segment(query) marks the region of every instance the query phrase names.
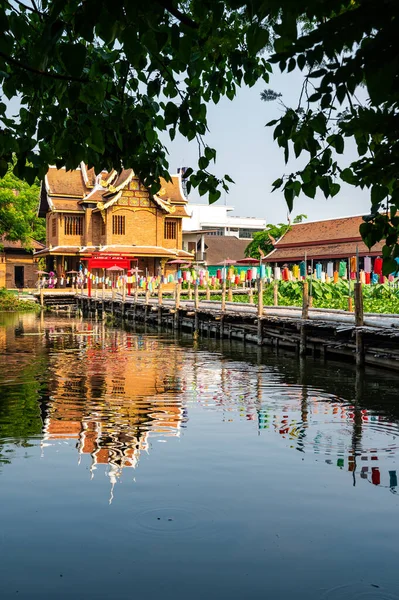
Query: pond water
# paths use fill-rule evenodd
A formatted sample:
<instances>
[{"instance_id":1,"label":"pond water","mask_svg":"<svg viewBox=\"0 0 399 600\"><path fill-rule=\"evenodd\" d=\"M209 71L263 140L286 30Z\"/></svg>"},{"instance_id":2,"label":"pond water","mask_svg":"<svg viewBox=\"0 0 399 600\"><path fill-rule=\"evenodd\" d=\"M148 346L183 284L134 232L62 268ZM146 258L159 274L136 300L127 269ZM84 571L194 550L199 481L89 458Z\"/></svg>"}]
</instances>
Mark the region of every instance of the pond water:
<instances>
[{"instance_id":1,"label":"pond water","mask_svg":"<svg viewBox=\"0 0 399 600\"><path fill-rule=\"evenodd\" d=\"M150 331L113 329L94 322L2 313L0 321L0 598L68 598L259 599L399 599L398 555L399 521L398 469L399 419L398 377L390 372L366 370L362 375L347 363L323 363L228 341L206 340Z\"/></svg>"}]
</instances>

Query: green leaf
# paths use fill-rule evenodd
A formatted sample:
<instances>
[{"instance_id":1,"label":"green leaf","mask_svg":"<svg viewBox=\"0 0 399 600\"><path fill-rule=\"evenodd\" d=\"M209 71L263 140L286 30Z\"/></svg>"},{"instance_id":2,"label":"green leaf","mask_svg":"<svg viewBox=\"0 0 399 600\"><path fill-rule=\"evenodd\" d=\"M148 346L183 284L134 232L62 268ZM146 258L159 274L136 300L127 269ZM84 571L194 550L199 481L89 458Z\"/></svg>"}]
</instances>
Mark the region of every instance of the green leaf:
<instances>
[{"instance_id":1,"label":"green leaf","mask_svg":"<svg viewBox=\"0 0 399 600\"><path fill-rule=\"evenodd\" d=\"M253 23L248 29L246 36L247 47L249 55L255 55L267 45L269 41L270 37L269 30L264 28L256 23Z\"/></svg>"},{"instance_id":2,"label":"green leaf","mask_svg":"<svg viewBox=\"0 0 399 600\"><path fill-rule=\"evenodd\" d=\"M294 192L294 191L291 187L287 187L287 185L284 190L284 195L288 209L291 212L293 208Z\"/></svg>"},{"instance_id":3,"label":"green leaf","mask_svg":"<svg viewBox=\"0 0 399 600\"><path fill-rule=\"evenodd\" d=\"M377 185L373 185L371 189L371 201L372 205L380 205L380 204L388 195L389 191L385 186Z\"/></svg>"},{"instance_id":4,"label":"green leaf","mask_svg":"<svg viewBox=\"0 0 399 600\"><path fill-rule=\"evenodd\" d=\"M220 198L221 194L222 193L218 190L214 191L210 191L209 194L209 204L213 204L214 203Z\"/></svg>"},{"instance_id":5,"label":"green leaf","mask_svg":"<svg viewBox=\"0 0 399 600\"><path fill-rule=\"evenodd\" d=\"M276 180L272 183L273 189L273 191L281 187L283 183L283 179L281 178L280 178Z\"/></svg>"},{"instance_id":6,"label":"green leaf","mask_svg":"<svg viewBox=\"0 0 399 600\"><path fill-rule=\"evenodd\" d=\"M341 172L340 176L343 181L347 183L352 185L356 185L357 181L356 177L354 176L353 172L350 168L346 168Z\"/></svg>"},{"instance_id":7,"label":"green leaf","mask_svg":"<svg viewBox=\"0 0 399 600\"><path fill-rule=\"evenodd\" d=\"M87 51L85 45L81 43L71 44L73 43L65 43L59 46L59 52L61 60L67 72L72 76L77 77L81 75L85 63Z\"/></svg>"},{"instance_id":8,"label":"green leaf","mask_svg":"<svg viewBox=\"0 0 399 600\"><path fill-rule=\"evenodd\" d=\"M209 160L204 156L203 156L199 158L198 163L200 169L203 170L207 169L207 168L209 164Z\"/></svg>"},{"instance_id":9,"label":"green leaf","mask_svg":"<svg viewBox=\"0 0 399 600\"><path fill-rule=\"evenodd\" d=\"M314 198L316 193L316 186L314 182L310 182L308 183L303 183L302 187L302 191L306 194L305 195L311 198Z\"/></svg>"},{"instance_id":10,"label":"green leaf","mask_svg":"<svg viewBox=\"0 0 399 600\"><path fill-rule=\"evenodd\" d=\"M317 92L313 94L308 98L309 103L310 102L314 102L319 101L322 96L321 92Z\"/></svg>"},{"instance_id":11,"label":"green leaf","mask_svg":"<svg viewBox=\"0 0 399 600\"><path fill-rule=\"evenodd\" d=\"M99 126L93 124L91 128L91 134L89 139L87 143L92 149L101 154L104 152L104 140L102 132Z\"/></svg>"},{"instance_id":12,"label":"green leaf","mask_svg":"<svg viewBox=\"0 0 399 600\"><path fill-rule=\"evenodd\" d=\"M235 184L234 180L228 175L226 174L225 173L224 178L225 180L233 184Z\"/></svg>"}]
</instances>

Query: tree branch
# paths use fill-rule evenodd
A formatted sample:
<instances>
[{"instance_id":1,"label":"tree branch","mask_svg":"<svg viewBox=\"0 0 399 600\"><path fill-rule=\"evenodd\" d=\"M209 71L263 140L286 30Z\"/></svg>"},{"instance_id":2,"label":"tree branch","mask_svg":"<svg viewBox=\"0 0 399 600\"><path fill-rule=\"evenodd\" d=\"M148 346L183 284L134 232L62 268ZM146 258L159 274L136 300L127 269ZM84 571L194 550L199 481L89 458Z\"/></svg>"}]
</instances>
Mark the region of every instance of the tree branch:
<instances>
[{"instance_id":1,"label":"tree branch","mask_svg":"<svg viewBox=\"0 0 399 600\"><path fill-rule=\"evenodd\" d=\"M198 29L199 25L189 17L180 11L178 8L174 7L171 0L157 0L158 4L162 6L165 10L171 14L183 24L189 27L194 29Z\"/></svg>"},{"instance_id":2,"label":"tree branch","mask_svg":"<svg viewBox=\"0 0 399 600\"><path fill-rule=\"evenodd\" d=\"M84 79L61 74L55 72L43 71L29 66L24 64L17 60L0 51L0 55L8 64L29 72L42 76L55 79L67 81L72 81L82 83L88 82L88 79Z\"/></svg>"}]
</instances>

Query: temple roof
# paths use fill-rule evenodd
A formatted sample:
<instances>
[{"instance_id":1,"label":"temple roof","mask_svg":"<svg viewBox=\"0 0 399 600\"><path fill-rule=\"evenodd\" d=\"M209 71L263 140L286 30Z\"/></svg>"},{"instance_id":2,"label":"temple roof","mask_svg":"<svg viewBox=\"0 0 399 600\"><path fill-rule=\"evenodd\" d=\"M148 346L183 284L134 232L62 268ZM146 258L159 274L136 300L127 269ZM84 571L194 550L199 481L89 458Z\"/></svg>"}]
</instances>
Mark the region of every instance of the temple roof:
<instances>
[{"instance_id":1,"label":"temple roof","mask_svg":"<svg viewBox=\"0 0 399 600\"><path fill-rule=\"evenodd\" d=\"M377 243L370 251L367 246L361 241L355 243L351 242L341 243L321 244L302 247L286 247L282 248L276 247L272 252L268 254L265 260L271 262L299 262L303 260L306 255L307 260L323 260L347 258L356 254L356 247L358 248L359 256L379 256L382 252L383 242Z\"/></svg>"},{"instance_id":2,"label":"temple roof","mask_svg":"<svg viewBox=\"0 0 399 600\"><path fill-rule=\"evenodd\" d=\"M360 256L381 254L384 242L377 243L370 251L362 240L359 230L360 225L364 222L362 216L355 216L294 224L274 245L274 250L266 256L266 260L272 262L291 262L303 260L306 252L307 259L333 259L346 258L355 254L357 248Z\"/></svg>"},{"instance_id":3,"label":"temple roof","mask_svg":"<svg viewBox=\"0 0 399 600\"><path fill-rule=\"evenodd\" d=\"M99 204L101 210L115 203L124 189L129 189L129 184L134 177L134 171L130 169L123 169L119 174L114 170L110 172L103 171L97 176L93 169L89 169L83 162L79 169L68 171L63 168L50 167L41 188L40 201L38 215L44 217L49 210L66 212L71 211L83 212L82 204L89 202ZM183 217L188 216L184 207L187 202L182 190L180 175L173 175L171 183L160 178L161 190L152 198L160 208L168 213L172 213L177 217Z\"/></svg>"}]
</instances>

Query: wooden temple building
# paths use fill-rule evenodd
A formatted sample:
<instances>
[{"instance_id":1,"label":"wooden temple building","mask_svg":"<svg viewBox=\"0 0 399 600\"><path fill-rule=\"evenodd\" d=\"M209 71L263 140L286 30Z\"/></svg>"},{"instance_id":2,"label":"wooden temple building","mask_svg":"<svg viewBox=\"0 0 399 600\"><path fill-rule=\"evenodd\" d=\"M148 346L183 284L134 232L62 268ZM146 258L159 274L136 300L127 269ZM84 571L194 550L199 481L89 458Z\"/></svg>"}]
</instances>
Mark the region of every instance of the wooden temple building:
<instances>
[{"instance_id":1,"label":"wooden temple building","mask_svg":"<svg viewBox=\"0 0 399 600\"><path fill-rule=\"evenodd\" d=\"M364 243L358 230L363 221L363 216L353 216L294 224L274 245L274 249L264 258L269 263L278 265L298 263L304 260L318 262L333 262L337 263L341 260L353 256L358 252L359 258L364 259L367 255L371 258L381 256L384 242L379 242L370 249Z\"/></svg>"},{"instance_id":2,"label":"wooden temple building","mask_svg":"<svg viewBox=\"0 0 399 600\"><path fill-rule=\"evenodd\" d=\"M166 275L175 271L175 266L166 264L173 259L192 259L192 254L182 250L182 219L189 216L186 211L187 199L184 194L180 175L172 176L172 182L161 180L162 189L155 195L151 195L135 175L132 169L126 169L119 173L115 171L96 174L93 169L88 169L82 163L79 169L68 171L51 166L42 185L38 215L46 219L46 247L38 251L35 257L46 257L46 271L53 271L59 279L64 278L68 272L78 271L83 267L94 273L116 265L126 270L137 267L141 273L151 276Z\"/></svg>"}]
</instances>

